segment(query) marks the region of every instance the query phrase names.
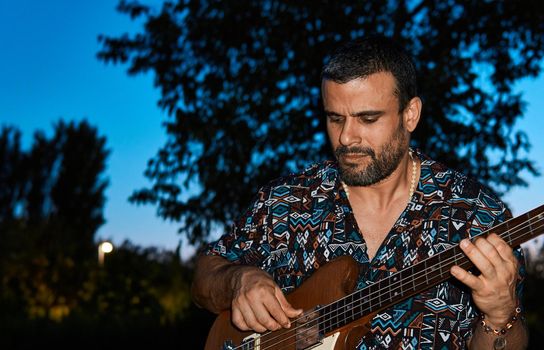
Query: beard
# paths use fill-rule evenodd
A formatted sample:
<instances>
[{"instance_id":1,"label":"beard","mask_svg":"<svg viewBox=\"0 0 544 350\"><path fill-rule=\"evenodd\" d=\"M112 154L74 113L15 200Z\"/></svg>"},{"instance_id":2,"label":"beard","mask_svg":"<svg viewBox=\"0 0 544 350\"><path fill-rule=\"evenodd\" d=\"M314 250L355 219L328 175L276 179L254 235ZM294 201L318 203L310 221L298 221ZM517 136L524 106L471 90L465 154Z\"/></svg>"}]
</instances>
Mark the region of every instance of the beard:
<instances>
[{"instance_id":1,"label":"beard","mask_svg":"<svg viewBox=\"0 0 544 350\"><path fill-rule=\"evenodd\" d=\"M340 177L345 184L349 186L367 186L375 184L389 177L399 165L408 147L408 135L400 124L390 140L382 146L378 155L371 147L355 147L339 146L335 151L335 155L338 161ZM370 163L361 170L361 163L352 163L344 161L341 159L345 154L360 156L362 157L367 156L371 158Z\"/></svg>"}]
</instances>

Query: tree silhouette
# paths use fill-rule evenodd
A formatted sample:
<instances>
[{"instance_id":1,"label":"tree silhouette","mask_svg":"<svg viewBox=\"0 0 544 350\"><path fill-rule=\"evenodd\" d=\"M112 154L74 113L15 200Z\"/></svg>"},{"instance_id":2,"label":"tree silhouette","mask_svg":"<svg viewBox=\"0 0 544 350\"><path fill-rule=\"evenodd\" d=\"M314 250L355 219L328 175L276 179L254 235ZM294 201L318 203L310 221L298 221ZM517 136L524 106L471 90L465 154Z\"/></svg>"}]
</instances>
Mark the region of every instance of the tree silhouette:
<instances>
[{"instance_id":1,"label":"tree silhouette","mask_svg":"<svg viewBox=\"0 0 544 350\"><path fill-rule=\"evenodd\" d=\"M104 222L103 211L107 181L104 176L106 158L109 152L105 148L105 138L98 135L97 130L85 121L67 123L60 121L55 125L53 137L49 138L42 132L36 132L31 149L27 153L20 147L20 132L10 127L4 127L0 135L0 158L3 162L0 178L0 238L0 275L2 275L0 299L10 300L9 305L18 305L32 317L63 318L78 302L81 285L88 277L90 264L95 263L96 257L94 234Z\"/></svg>"},{"instance_id":2,"label":"tree silhouette","mask_svg":"<svg viewBox=\"0 0 544 350\"><path fill-rule=\"evenodd\" d=\"M16 215L17 205L22 199L24 188L24 175L21 171L24 160L24 154L21 148L20 141L21 135L19 131L12 127L5 126L0 131L0 161L2 165L0 168L0 182L3 186L0 186L0 222L13 220Z\"/></svg>"},{"instance_id":3,"label":"tree silhouette","mask_svg":"<svg viewBox=\"0 0 544 350\"><path fill-rule=\"evenodd\" d=\"M156 85L162 93L158 105L170 114L165 123L168 140L149 163L145 175L153 182L150 187L135 191L130 200L139 204L154 204L163 218L180 222L180 231L193 242L203 241L216 228L223 228L239 214L257 188L275 177L331 155L324 131L325 120L320 108L320 70L330 51L346 40L370 34L381 34L392 37L414 55L419 75L420 94L424 102L423 119L414 135L414 143L430 156L479 179L501 194L513 186L526 185L520 174L525 170L534 175L538 173L525 154L531 145L523 132L514 132L514 124L523 114L523 97L513 91L513 84L521 78L538 75L544 48L544 4L536 1L404 1L261 1L182 0L165 2L160 10L131 1L120 1L118 11L146 22L143 31L133 35L124 34L117 37L99 36L103 46L97 57L105 62L128 63L128 74L153 71Z\"/></svg>"}]
</instances>

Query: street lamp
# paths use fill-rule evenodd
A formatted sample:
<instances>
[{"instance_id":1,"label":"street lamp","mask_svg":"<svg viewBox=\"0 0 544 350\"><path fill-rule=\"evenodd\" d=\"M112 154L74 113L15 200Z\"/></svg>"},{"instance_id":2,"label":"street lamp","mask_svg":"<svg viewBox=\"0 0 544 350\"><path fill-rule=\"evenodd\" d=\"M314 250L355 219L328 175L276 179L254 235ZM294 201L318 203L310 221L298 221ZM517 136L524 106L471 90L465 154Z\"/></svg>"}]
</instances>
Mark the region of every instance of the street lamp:
<instances>
[{"instance_id":1,"label":"street lamp","mask_svg":"<svg viewBox=\"0 0 544 350\"><path fill-rule=\"evenodd\" d=\"M98 261L100 266L103 266L104 262L104 258L105 254L111 253L113 249L113 245L112 243L107 241L102 241L98 246Z\"/></svg>"}]
</instances>

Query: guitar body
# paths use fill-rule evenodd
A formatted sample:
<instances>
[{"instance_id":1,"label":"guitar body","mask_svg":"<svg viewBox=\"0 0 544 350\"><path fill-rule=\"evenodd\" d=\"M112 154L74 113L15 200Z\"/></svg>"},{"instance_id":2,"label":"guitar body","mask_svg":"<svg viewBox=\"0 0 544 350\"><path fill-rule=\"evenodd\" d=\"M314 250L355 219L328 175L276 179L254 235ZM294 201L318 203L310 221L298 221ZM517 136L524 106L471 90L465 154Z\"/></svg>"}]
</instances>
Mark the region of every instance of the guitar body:
<instances>
[{"instance_id":1,"label":"guitar body","mask_svg":"<svg viewBox=\"0 0 544 350\"><path fill-rule=\"evenodd\" d=\"M311 310L320 305L325 305L335 301L351 293L355 288L359 272L358 264L350 256L343 256L333 260L320 268L296 290L286 296L287 300L296 308L300 308L304 310ZM205 350L219 350L225 348L225 342L232 341L233 346L239 346L246 337L251 336L254 332L241 332L231 323L231 314L228 310L219 314L208 335ZM326 334L327 339L324 345L310 348L328 350L353 349L362 336L369 330L368 325L374 315L371 314L352 323L347 327L341 328L330 334ZM265 349L285 349L304 349L290 341L278 341L276 345L267 345ZM282 329L271 333L270 336L280 340L283 336L286 339L293 339L293 331ZM258 350L259 346L247 348ZM293 323L292 328L297 326Z\"/></svg>"}]
</instances>

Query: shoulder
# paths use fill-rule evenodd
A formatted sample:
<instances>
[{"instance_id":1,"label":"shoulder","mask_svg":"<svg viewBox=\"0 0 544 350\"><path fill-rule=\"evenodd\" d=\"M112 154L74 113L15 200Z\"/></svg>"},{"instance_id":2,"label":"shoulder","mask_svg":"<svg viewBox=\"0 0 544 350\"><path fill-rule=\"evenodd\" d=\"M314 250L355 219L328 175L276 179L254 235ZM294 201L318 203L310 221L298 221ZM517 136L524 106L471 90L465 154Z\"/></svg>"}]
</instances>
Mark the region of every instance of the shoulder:
<instances>
[{"instance_id":1,"label":"shoulder","mask_svg":"<svg viewBox=\"0 0 544 350\"><path fill-rule=\"evenodd\" d=\"M246 211L244 212L243 217L251 215L265 215L269 213L271 206L278 210L302 203L305 204L314 199L320 203L325 200L334 198L338 173L336 161L327 160L309 165L299 172L293 172L287 175L276 178L261 187L252 198Z\"/></svg>"},{"instance_id":2,"label":"shoulder","mask_svg":"<svg viewBox=\"0 0 544 350\"><path fill-rule=\"evenodd\" d=\"M458 170L453 169L420 153L419 155L422 162L422 180L433 184L433 190L441 193L443 200L453 207L457 207L488 212L490 216L496 216L503 220L510 217L510 213L506 205L492 189L479 181Z\"/></svg>"},{"instance_id":3,"label":"shoulder","mask_svg":"<svg viewBox=\"0 0 544 350\"><path fill-rule=\"evenodd\" d=\"M273 193L282 193L282 190L287 190L296 189L316 191L327 191L333 189L338 176L338 171L336 162L329 160L327 160L309 165L299 172L293 172L285 176L274 179L260 189L260 192Z\"/></svg>"}]
</instances>

